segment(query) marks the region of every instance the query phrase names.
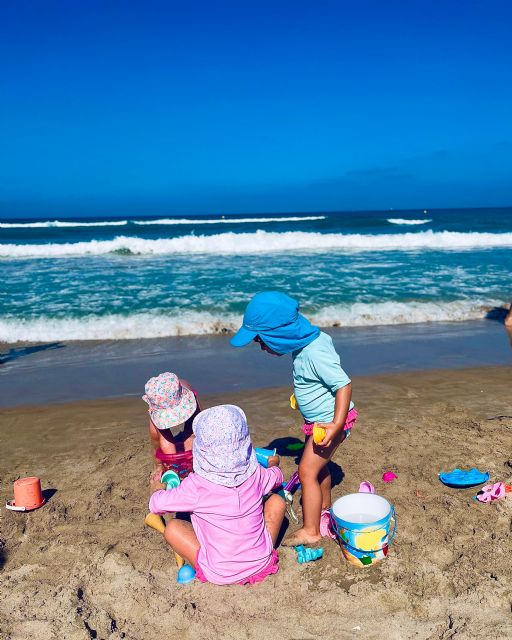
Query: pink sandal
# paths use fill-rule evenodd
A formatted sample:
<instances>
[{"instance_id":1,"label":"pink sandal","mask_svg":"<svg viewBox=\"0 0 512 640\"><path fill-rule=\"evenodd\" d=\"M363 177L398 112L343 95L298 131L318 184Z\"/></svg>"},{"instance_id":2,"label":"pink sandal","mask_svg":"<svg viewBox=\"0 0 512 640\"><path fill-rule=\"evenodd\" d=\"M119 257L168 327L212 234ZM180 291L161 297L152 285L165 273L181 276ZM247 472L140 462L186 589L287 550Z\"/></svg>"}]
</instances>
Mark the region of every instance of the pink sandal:
<instances>
[{"instance_id":1,"label":"pink sandal","mask_svg":"<svg viewBox=\"0 0 512 640\"><path fill-rule=\"evenodd\" d=\"M335 540L335 535L332 530L330 522L331 522L330 511L326 509L321 512L320 521L320 534L324 537L329 537Z\"/></svg>"},{"instance_id":2,"label":"pink sandal","mask_svg":"<svg viewBox=\"0 0 512 640\"><path fill-rule=\"evenodd\" d=\"M498 482L498 483L487 485L483 487L474 497L477 500L481 502L486 503L499 500L504 498L508 492L512 491L512 487L502 482Z\"/></svg>"}]
</instances>

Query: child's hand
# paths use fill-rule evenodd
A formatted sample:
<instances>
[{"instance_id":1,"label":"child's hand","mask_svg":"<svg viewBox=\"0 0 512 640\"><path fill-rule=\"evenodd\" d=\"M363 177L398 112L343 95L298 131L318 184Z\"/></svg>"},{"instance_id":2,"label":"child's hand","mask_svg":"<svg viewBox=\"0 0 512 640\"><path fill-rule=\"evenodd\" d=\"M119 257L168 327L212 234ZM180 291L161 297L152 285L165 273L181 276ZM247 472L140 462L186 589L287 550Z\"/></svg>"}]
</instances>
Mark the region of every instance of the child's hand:
<instances>
[{"instance_id":1,"label":"child's hand","mask_svg":"<svg viewBox=\"0 0 512 640\"><path fill-rule=\"evenodd\" d=\"M328 448L333 442L333 441L341 429L341 427L332 422L328 423L317 423L317 426L325 430L325 435L322 441L318 442L317 446L321 448Z\"/></svg>"},{"instance_id":2,"label":"child's hand","mask_svg":"<svg viewBox=\"0 0 512 640\"><path fill-rule=\"evenodd\" d=\"M268 461L268 468L275 466L279 466L280 464L280 456L278 455L272 455L274 456L269 456Z\"/></svg>"}]
</instances>

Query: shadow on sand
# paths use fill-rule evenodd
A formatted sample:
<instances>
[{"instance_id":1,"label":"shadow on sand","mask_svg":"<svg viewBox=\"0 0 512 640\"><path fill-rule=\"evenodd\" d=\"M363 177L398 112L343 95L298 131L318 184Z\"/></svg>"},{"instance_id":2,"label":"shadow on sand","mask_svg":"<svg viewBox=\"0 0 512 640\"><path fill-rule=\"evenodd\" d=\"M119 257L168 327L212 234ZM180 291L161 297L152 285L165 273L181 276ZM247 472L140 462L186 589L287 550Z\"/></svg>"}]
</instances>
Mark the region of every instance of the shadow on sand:
<instances>
[{"instance_id":1,"label":"shadow on sand","mask_svg":"<svg viewBox=\"0 0 512 640\"><path fill-rule=\"evenodd\" d=\"M0 353L0 365L5 364L8 362L42 351L64 348L66 345L59 342L55 342L51 343L17 348L11 348L7 353Z\"/></svg>"}]
</instances>

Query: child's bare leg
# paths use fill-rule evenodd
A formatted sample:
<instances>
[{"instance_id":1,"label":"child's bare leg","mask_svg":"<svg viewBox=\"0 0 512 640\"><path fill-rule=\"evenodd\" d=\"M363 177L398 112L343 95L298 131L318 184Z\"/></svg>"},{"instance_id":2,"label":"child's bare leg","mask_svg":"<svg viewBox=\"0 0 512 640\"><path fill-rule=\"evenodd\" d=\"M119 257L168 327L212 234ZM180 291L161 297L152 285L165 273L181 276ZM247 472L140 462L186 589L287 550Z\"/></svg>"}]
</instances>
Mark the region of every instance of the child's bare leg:
<instances>
[{"instance_id":1,"label":"child's bare leg","mask_svg":"<svg viewBox=\"0 0 512 640\"><path fill-rule=\"evenodd\" d=\"M331 475L327 464L319 473L318 479L320 486L322 498L321 511L323 511L330 508L332 504L331 491Z\"/></svg>"},{"instance_id":2,"label":"child's bare leg","mask_svg":"<svg viewBox=\"0 0 512 640\"><path fill-rule=\"evenodd\" d=\"M299 477L302 487L303 527L283 540L284 546L296 546L302 544L315 544L321 540L320 527L320 516L324 500L330 500L330 477L326 466L339 445L344 440L345 436L343 430L335 439L329 448L321 449L314 444L312 437L308 438L299 467ZM321 485L321 480L324 484L324 494Z\"/></svg>"},{"instance_id":3,"label":"child's bare leg","mask_svg":"<svg viewBox=\"0 0 512 640\"><path fill-rule=\"evenodd\" d=\"M169 428L164 430L158 430L158 437L159 435L158 443L159 447L163 453L168 454L175 454L177 451L174 437Z\"/></svg>"},{"instance_id":4,"label":"child's bare leg","mask_svg":"<svg viewBox=\"0 0 512 640\"><path fill-rule=\"evenodd\" d=\"M171 519L167 524L164 535L166 541L174 551L184 558L187 563L194 567L195 565L197 554L200 548L200 545L192 526L188 521L175 519Z\"/></svg>"},{"instance_id":5,"label":"child's bare leg","mask_svg":"<svg viewBox=\"0 0 512 640\"><path fill-rule=\"evenodd\" d=\"M164 453L176 453L176 448L174 442L169 439L173 439L172 433L168 430L158 430L150 419L149 422L149 429L150 437L154 446L153 456L156 451L159 447ZM154 457L154 467L150 477L150 487L153 492L160 489L160 480L161 476L164 471L164 467L162 463Z\"/></svg>"},{"instance_id":6,"label":"child's bare leg","mask_svg":"<svg viewBox=\"0 0 512 640\"><path fill-rule=\"evenodd\" d=\"M322 494L322 503L321 510L323 511L330 508L332 505L332 498L331 493L332 481L331 474L327 463L320 472L318 478ZM336 447L340 445L345 440L347 436L347 432L343 431L341 438L339 442ZM331 455L331 459L333 454L336 449L334 449Z\"/></svg>"},{"instance_id":7,"label":"child's bare leg","mask_svg":"<svg viewBox=\"0 0 512 640\"><path fill-rule=\"evenodd\" d=\"M278 495L273 494L267 499L264 505L264 517L265 525L271 535L272 541L275 546L284 518L286 510L286 505L283 499Z\"/></svg>"}]
</instances>

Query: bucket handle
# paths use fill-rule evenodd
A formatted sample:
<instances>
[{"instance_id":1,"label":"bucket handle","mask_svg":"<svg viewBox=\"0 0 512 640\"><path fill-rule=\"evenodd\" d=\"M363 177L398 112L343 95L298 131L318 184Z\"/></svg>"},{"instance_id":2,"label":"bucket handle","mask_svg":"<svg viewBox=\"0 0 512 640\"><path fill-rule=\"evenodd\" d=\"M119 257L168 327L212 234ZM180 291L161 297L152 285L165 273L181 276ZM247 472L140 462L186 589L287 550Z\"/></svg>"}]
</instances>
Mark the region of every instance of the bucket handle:
<instances>
[{"instance_id":1,"label":"bucket handle","mask_svg":"<svg viewBox=\"0 0 512 640\"><path fill-rule=\"evenodd\" d=\"M397 521L396 514L394 506L392 506L390 520L393 520L393 530L387 542L383 547L375 549L370 550L366 550L360 549L351 545L347 542L343 540L343 545L352 550L356 551L360 553L373 553L383 551L385 547L389 547L393 541L396 531L396 527ZM336 528L334 519L331 512L331 524L337 534L339 529ZM339 539L339 533L338 536Z\"/></svg>"}]
</instances>

